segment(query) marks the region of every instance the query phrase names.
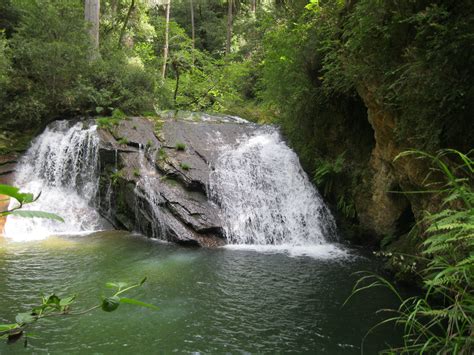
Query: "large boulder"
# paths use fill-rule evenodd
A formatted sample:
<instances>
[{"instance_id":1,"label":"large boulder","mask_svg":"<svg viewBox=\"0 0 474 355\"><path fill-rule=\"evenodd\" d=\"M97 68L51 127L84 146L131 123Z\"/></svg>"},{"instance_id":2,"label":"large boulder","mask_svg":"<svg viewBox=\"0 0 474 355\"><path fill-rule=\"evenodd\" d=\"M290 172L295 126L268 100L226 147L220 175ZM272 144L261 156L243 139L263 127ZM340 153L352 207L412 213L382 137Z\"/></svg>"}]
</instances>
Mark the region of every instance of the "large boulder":
<instances>
[{"instance_id":1,"label":"large boulder","mask_svg":"<svg viewBox=\"0 0 474 355\"><path fill-rule=\"evenodd\" d=\"M222 147L236 144L256 130L259 126L228 116L198 116L194 114L178 117L172 114L156 117L135 117L100 125L98 130L100 142L99 158L100 168L99 211L116 227L139 232L147 236L182 244L206 246L217 246L225 243L222 226L217 207L208 197L209 176Z\"/></svg>"}]
</instances>

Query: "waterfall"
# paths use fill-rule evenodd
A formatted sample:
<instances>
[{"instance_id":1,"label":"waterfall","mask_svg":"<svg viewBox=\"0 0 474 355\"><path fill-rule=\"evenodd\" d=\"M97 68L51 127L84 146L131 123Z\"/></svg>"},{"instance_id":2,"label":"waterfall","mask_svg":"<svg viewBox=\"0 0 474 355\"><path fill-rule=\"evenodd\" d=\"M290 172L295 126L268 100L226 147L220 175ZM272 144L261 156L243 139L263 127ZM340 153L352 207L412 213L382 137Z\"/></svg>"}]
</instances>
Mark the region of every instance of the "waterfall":
<instances>
[{"instance_id":1,"label":"waterfall","mask_svg":"<svg viewBox=\"0 0 474 355\"><path fill-rule=\"evenodd\" d=\"M165 202L155 187L160 185L160 179L154 168L151 168L146 156L146 152L142 145L139 148L139 155L140 177L135 186L135 195L137 207L135 211L135 221L142 221L138 211L143 210L150 209L152 220L150 221L151 227L152 237L164 240L166 240L165 224L163 222L162 213L159 206ZM136 224L135 229L140 232L145 232L142 230L143 225L139 223Z\"/></svg>"},{"instance_id":2,"label":"waterfall","mask_svg":"<svg viewBox=\"0 0 474 355\"><path fill-rule=\"evenodd\" d=\"M335 222L320 196L301 167L297 156L284 142L276 129L268 127L242 142L237 146L225 147L218 158L210 178L210 194L221 207L221 214L227 239L230 244L239 245L248 245L264 247L303 249L313 246L318 246L318 250L333 249L328 242L335 241Z\"/></svg>"},{"instance_id":3,"label":"waterfall","mask_svg":"<svg viewBox=\"0 0 474 355\"><path fill-rule=\"evenodd\" d=\"M5 225L5 236L17 240L25 240L40 239L53 234L74 234L96 230L104 228L104 222L94 207L99 185L98 138L95 125L89 126L80 122L73 124L66 121L57 121L48 126L44 132L33 141L31 146L18 164L14 185L20 187L22 191L41 195L37 201L24 207L24 209L38 210L56 213L65 219L65 223L37 218L30 219L13 216L9 216ZM10 207L14 206L16 202L11 200Z\"/></svg>"}]
</instances>

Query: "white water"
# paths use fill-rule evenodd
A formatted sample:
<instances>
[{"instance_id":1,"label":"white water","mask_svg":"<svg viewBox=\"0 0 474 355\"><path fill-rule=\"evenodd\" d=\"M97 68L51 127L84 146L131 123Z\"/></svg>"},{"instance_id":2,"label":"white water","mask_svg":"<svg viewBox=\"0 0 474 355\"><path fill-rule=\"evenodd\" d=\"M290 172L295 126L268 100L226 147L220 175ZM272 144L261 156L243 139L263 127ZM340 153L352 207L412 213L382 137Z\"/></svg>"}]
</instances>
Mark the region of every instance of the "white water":
<instances>
[{"instance_id":1,"label":"white water","mask_svg":"<svg viewBox=\"0 0 474 355\"><path fill-rule=\"evenodd\" d=\"M152 233L152 237L164 240L166 239L164 223L162 223L162 213L160 210L160 204L164 203L164 200L154 187L159 184L159 177L156 173L155 169L151 167L147 160L145 150L141 145L139 153L140 177L135 187L136 204L140 207L136 209L137 214L140 209L146 209L147 207L151 208L151 212L153 221L151 221ZM136 215L135 220L140 222L140 216ZM135 229L141 231L140 225L136 225ZM153 157L156 154L152 154Z\"/></svg>"},{"instance_id":2,"label":"white water","mask_svg":"<svg viewBox=\"0 0 474 355\"><path fill-rule=\"evenodd\" d=\"M328 258L345 255L345 251L330 243L335 241L335 226L333 218L301 167L297 156L284 142L276 130L269 128L249 138L245 138L237 147L224 146L210 178L210 195L221 207L221 214L227 239L232 249L249 249L265 252L284 252L290 255L307 255L320 258ZM5 226L5 236L14 240L24 240L41 239L54 234L80 234L103 229L104 223L94 206L98 204L99 171L98 150L99 139L96 133L96 126L87 127L80 123L72 125L64 120L50 125L33 143L18 165L14 185L19 186L23 191L41 195L38 201L23 208L57 213L65 219L65 223L42 219L28 219L9 216ZM146 203L150 209L153 238L166 239L160 206L164 201L156 189L160 179L152 165L146 158L145 151L140 148L140 176L135 189L138 204ZM112 209L111 185L106 195L106 201Z\"/></svg>"},{"instance_id":3,"label":"white water","mask_svg":"<svg viewBox=\"0 0 474 355\"><path fill-rule=\"evenodd\" d=\"M269 129L247 139L236 147L226 147L219 158L210 179L210 193L220 206L227 239L233 249L251 249L265 252L270 251L283 251L293 255L310 255L318 257L331 257L345 252L328 242L335 241L335 225L334 220L319 194L310 182L300 165L298 157L284 142L277 131Z\"/></svg>"},{"instance_id":4,"label":"white water","mask_svg":"<svg viewBox=\"0 0 474 355\"><path fill-rule=\"evenodd\" d=\"M79 234L104 228L103 222L93 206L97 193L99 180L98 171L98 137L96 133L96 126L84 127L81 122L71 126L67 121L58 121L51 125L39 136L33 141L31 146L18 164L14 185L20 187L23 192L30 192L36 195L41 194L40 198L35 202L24 206L25 210L37 210L56 213L65 219L64 223L50 220L35 218L31 219L9 216L5 225L5 236L17 241L26 240L41 239L54 234ZM10 207L15 206L16 202L12 200Z\"/></svg>"}]
</instances>

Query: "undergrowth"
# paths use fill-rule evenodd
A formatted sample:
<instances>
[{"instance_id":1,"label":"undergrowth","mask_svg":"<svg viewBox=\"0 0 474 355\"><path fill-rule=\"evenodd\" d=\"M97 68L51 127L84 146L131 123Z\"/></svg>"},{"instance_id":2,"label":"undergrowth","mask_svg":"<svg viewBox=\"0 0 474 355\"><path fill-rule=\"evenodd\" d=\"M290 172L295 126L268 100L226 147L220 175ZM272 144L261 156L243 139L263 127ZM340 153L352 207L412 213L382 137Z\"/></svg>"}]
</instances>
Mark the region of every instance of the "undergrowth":
<instances>
[{"instance_id":1,"label":"undergrowth","mask_svg":"<svg viewBox=\"0 0 474 355\"><path fill-rule=\"evenodd\" d=\"M375 326L392 322L404 329L403 346L386 350L385 353L411 354L415 353L438 354L472 354L474 350L474 211L474 197L473 184L474 162L470 156L454 150L442 150L436 156L418 151L410 151L400 154L398 158L409 155L415 155L423 159L430 159L433 163L431 174L443 176L443 184L429 184L429 193L441 194L443 201L441 210L435 213L427 213L422 223L425 227L421 255L412 257L421 261L427 266L418 272L423 281L423 294L404 299L395 287L382 277L365 272L356 283L349 299L355 294L367 289L380 286L387 287L393 291L401 302L397 310L383 310L391 312L392 316Z\"/></svg>"}]
</instances>

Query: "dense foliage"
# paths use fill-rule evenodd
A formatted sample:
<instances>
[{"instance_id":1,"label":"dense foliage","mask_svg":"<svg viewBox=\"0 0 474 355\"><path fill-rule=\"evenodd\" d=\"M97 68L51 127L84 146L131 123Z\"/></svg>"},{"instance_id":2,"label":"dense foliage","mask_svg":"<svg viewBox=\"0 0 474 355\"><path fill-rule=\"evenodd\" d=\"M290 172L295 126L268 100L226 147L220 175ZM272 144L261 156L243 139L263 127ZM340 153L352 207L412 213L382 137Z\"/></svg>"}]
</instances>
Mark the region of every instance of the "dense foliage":
<instances>
[{"instance_id":1,"label":"dense foliage","mask_svg":"<svg viewBox=\"0 0 474 355\"><path fill-rule=\"evenodd\" d=\"M474 324L474 253L474 192L471 179L474 169L474 162L471 157L454 150L444 150L435 155L414 151L403 152L399 157L414 155L431 160L433 165L433 171L439 174L440 180L435 186L431 184L427 186L429 193L436 193L443 198L443 210L436 213L427 213L423 221L426 226L425 238L422 244L422 253L416 257L408 256L410 266L420 263L427 265L418 272L422 280L424 293L404 299L391 283L377 275L367 274L360 278L354 288L352 295L373 287L387 286L396 294L401 304L392 317L386 319L383 323L393 322L404 328L404 345L396 349L390 349L389 354L394 352L406 354L421 353L452 354L470 354L474 349L474 341L472 335ZM454 168L450 167L453 161L457 163Z\"/></svg>"},{"instance_id":2,"label":"dense foliage","mask_svg":"<svg viewBox=\"0 0 474 355\"><path fill-rule=\"evenodd\" d=\"M2 2L0 16L0 85L1 89L0 106L1 127L8 129L27 126L40 128L53 119L108 113L117 108L128 114L143 114L159 109L170 109L175 108L214 111L223 111L242 104L245 97L253 94L253 88L246 83L252 78L252 64L246 61L224 56L227 5L217 0L195 3L195 40L191 39L190 8L188 1L174 1L172 5L169 36L170 40L166 74L163 81L161 77L165 29L165 2L139 0L101 1L100 26L100 55L94 56L88 30L88 24L84 19L84 2L74 0L42 1L9 0ZM245 7L242 3L236 10L244 12Z\"/></svg>"}]
</instances>

